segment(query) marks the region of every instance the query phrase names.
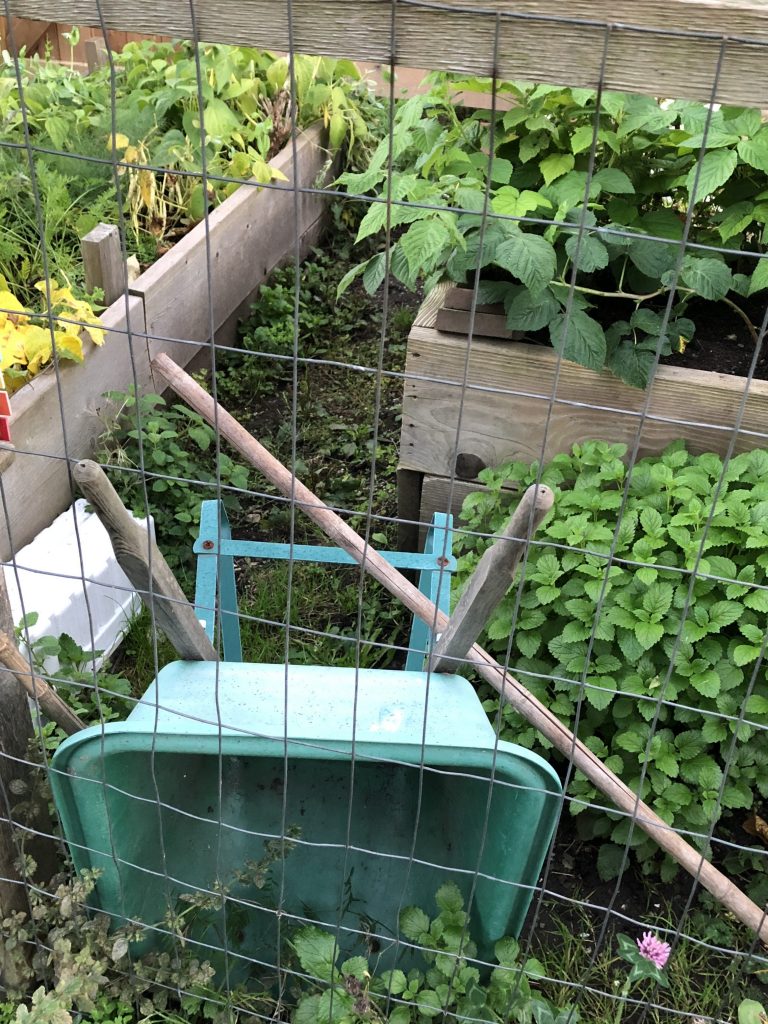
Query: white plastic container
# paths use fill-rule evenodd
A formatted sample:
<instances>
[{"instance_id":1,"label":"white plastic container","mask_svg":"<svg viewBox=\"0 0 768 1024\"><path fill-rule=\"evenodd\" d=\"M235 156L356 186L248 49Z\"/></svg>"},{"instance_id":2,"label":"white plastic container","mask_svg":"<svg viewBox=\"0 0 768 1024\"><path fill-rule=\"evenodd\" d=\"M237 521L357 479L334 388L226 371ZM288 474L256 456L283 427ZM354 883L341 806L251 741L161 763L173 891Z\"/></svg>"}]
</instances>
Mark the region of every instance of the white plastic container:
<instances>
[{"instance_id":1,"label":"white plastic container","mask_svg":"<svg viewBox=\"0 0 768 1024\"><path fill-rule=\"evenodd\" d=\"M19 552L14 561L5 566L5 575L14 623L33 612L38 614L37 622L28 628L32 640L67 633L86 651L99 650L104 653L97 661L98 666L118 645L132 615L138 611L141 601L115 559L108 535L95 513L86 510L87 501L80 499ZM55 672L56 663L48 661L45 667Z\"/></svg>"}]
</instances>

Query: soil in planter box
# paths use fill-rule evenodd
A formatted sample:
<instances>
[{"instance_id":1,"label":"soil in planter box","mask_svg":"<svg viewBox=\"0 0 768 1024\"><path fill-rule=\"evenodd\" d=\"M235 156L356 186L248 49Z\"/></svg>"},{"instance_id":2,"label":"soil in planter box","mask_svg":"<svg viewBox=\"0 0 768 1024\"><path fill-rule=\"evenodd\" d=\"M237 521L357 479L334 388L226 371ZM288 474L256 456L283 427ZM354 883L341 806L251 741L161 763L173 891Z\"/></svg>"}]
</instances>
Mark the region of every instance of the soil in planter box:
<instances>
[{"instance_id":1,"label":"soil in planter box","mask_svg":"<svg viewBox=\"0 0 768 1024\"><path fill-rule=\"evenodd\" d=\"M685 316L696 324L696 334L682 354L676 353L660 360L665 364L746 377L749 373L754 350L754 339L743 320L726 304L693 300L686 307ZM604 299L589 312L607 329L616 320L628 320L634 308L634 304L616 299ZM757 296L749 299L739 298L740 308L746 313L758 334L766 309L766 300ZM757 379L768 380L768 340L763 347L753 375ZM547 329L527 334L524 340L551 346ZM656 305L656 311L664 313L664 305Z\"/></svg>"},{"instance_id":2,"label":"soil in planter box","mask_svg":"<svg viewBox=\"0 0 768 1024\"><path fill-rule=\"evenodd\" d=\"M668 357L663 361L668 364L741 376L749 375L754 349L754 340L743 321L727 306L712 302L690 302L686 314L697 326L696 336L687 347L685 353ZM766 298L741 299L740 305L749 317L758 332L766 311ZM755 378L768 380L768 345L764 343L754 373Z\"/></svg>"}]
</instances>

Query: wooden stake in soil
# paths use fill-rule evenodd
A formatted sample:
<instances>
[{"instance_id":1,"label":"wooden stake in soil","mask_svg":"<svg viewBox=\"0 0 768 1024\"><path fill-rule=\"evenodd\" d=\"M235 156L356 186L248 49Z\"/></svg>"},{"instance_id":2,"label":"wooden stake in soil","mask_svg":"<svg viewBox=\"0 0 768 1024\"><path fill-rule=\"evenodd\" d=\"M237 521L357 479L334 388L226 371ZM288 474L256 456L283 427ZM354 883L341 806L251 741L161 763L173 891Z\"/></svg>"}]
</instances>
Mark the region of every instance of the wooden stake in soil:
<instances>
[{"instance_id":1,"label":"wooden stake in soil","mask_svg":"<svg viewBox=\"0 0 768 1024\"><path fill-rule=\"evenodd\" d=\"M127 510L101 467L91 460L83 460L74 465L73 476L83 493L92 505L109 535L117 561L147 606L181 658L185 660L217 660L217 654L174 575L151 535L138 524Z\"/></svg>"},{"instance_id":2,"label":"wooden stake in soil","mask_svg":"<svg viewBox=\"0 0 768 1024\"><path fill-rule=\"evenodd\" d=\"M511 584L518 564L526 549L529 535L533 535L554 503L554 494L546 485L532 486L527 489L504 531L494 543L482 556L435 647L431 660L431 670L438 672L454 671L458 662L465 660L470 649L488 621L492 612L505 595Z\"/></svg>"},{"instance_id":3,"label":"wooden stake in soil","mask_svg":"<svg viewBox=\"0 0 768 1024\"><path fill-rule=\"evenodd\" d=\"M13 639L7 634L0 630L0 663L13 673L31 697L38 702L43 713L70 735L84 728L84 724L80 720L50 685L31 671L29 661L21 655Z\"/></svg>"},{"instance_id":4,"label":"wooden stake in soil","mask_svg":"<svg viewBox=\"0 0 768 1024\"><path fill-rule=\"evenodd\" d=\"M768 944L768 921L762 910L729 879L709 862L657 815L557 718L483 649L475 643L467 657L479 673L518 713L537 729L605 794L667 853L691 874L731 912ZM153 368L187 404L218 429L220 435L238 451L287 497L293 496L296 504L337 544L345 550L368 572L424 622L444 632L449 619L426 597L301 482L168 356L161 354L153 362Z\"/></svg>"}]
</instances>

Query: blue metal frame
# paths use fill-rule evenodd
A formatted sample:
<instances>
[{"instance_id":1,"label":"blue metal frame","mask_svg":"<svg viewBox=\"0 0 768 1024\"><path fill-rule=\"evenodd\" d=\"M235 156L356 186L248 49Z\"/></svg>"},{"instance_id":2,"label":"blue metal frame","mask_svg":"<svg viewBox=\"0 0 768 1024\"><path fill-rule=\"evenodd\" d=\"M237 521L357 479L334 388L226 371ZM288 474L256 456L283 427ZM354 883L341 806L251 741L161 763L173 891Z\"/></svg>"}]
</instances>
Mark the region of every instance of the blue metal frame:
<instances>
[{"instance_id":1,"label":"blue metal frame","mask_svg":"<svg viewBox=\"0 0 768 1024\"><path fill-rule=\"evenodd\" d=\"M223 655L225 661L242 661L242 653L234 563L235 557L277 559L348 565L358 564L347 552L338 547L278 544L233 539L225 507L217 500L202 501L199 536L192 549L197 556L195 605L197 614L210 640L215 643L215 612L220 612ZM456 571L456 560L452 553L453 516L436 512L428 530L424 553L380 551L381 555L395 568L419 571L419 590L433 601L441 611L450 614L450 591L452 574ZM405 670L421 670L429 646L431 631L427 625L414 616Z\"/></svg>"}]
</instances>

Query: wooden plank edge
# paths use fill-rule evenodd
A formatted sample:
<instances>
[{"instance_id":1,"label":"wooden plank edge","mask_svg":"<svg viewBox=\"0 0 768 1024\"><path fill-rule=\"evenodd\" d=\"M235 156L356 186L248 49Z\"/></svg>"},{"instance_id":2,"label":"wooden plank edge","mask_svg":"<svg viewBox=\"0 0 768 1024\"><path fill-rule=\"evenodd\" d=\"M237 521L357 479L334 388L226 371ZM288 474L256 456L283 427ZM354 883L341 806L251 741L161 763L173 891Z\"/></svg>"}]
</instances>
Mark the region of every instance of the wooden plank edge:
<instances>
[{"instance_id":1,"label":"wooden plank edge","mask_svg":"<svg viewBox=\"0 0 768 1024\"><path fill-rule=\"evenodd\" d=\"M153 0L135 0L132 4L110 5L102 13L107 28L136 33L249 45L274 50L289 50L387 64L395 54L399 65L505 78L521 78L595 88L601 78L605 88L759 106L767 99L764 83L765 44L768 39L768 8L755 2L692 0L616 0L605 13L587 0L489 0L474 9L463 0L447 0L439 6L399 5L393 22L391 0L295 0L288 10L262 0L212 0L195 11L195 25L186 0L171 0L160 6ZM15 16L100 27L102 11L95 0L11 0L10 10ZM712 85L719 70L717 93Z\"/></svg>"}]
</instances>

